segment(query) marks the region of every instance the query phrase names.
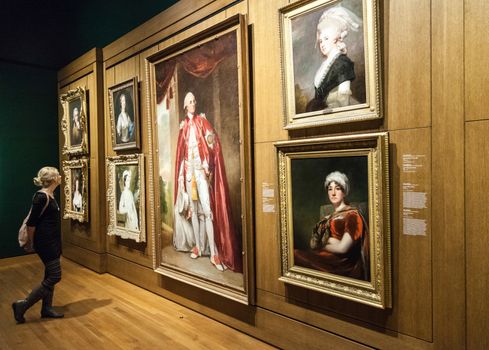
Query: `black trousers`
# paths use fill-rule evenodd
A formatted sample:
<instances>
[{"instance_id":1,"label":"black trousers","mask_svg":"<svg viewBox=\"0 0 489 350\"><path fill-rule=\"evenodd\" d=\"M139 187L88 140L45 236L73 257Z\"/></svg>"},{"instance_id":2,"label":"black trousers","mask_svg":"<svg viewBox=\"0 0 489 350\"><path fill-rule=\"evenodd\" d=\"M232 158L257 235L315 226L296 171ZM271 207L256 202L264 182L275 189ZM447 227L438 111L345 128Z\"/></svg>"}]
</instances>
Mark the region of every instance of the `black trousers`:
<instances>
[{"instance_id":1,"label":"black trousers","mask_svg":"<svg viewBox=\"0 0 489 350\"><path fill-rule=\"evenodd\" d=\"M53 291L54 288L56 283L60 282L61 278L61 271L60 258L56 258L56 259L50 261L46 263L44 263L45 269L44 278L42 282L41 283L44 287L51 291Z\"/></svg>"}]
</instances>

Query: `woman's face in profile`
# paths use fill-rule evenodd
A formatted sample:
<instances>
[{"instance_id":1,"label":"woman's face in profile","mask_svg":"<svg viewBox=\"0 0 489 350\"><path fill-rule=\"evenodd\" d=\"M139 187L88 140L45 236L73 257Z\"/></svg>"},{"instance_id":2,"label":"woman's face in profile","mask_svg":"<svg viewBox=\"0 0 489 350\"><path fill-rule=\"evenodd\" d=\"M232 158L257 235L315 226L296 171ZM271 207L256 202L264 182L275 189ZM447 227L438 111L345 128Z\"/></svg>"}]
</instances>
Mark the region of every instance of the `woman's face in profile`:
<instances>
[{"instance_id":1,"label":"woman's face in profile","mask_svg":"<svg viewBox=\"0 0 489 350\"><path fill-rule=\"evenodd\" d=\"M327 26L318 31L318 43L321 53L326 57L328 57L332 50L336 46L338 35L338 30L333 26Z\"/></svg>"},{"instance_id":2,"label":"woman's face in profile","mask_svg":"<svg viewBox=\"0 0 489 350\"><path fill-rule=\"evenodd\" d=\"M343 203L345 195L344 194L342 187L335 182L333 180L328 186L327 191L328 189L328 197L330 201L335 207Z\"/></svg>"}]
</instances>

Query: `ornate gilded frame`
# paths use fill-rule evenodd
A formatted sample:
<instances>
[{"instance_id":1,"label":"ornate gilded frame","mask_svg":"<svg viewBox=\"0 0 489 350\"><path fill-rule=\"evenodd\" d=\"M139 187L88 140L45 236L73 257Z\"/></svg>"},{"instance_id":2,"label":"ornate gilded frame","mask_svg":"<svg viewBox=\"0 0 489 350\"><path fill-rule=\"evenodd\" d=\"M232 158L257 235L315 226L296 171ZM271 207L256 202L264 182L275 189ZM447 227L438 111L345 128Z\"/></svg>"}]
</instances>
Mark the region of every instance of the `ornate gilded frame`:
<instances>
[{"instance_id":1,"label":"ornate gilded frame","mask_svg":"<svg viewBox=\"0 0 489 350\"><path fill-rule=\"evenodd\" d=\"M63 146L62 153L69 156L78 155L83 155L88 154L89 147L88 142L88 126L87 103L87 92L84 87L77 87L76 89L70 90L60 96L60 101L63 107L63 115L61 123L61 129L64 136L65 142ZM79 110L80 136L80 143L74 143L73 140L74 139L73 135L74 129L72 125L73 104Z\"/></svg>"},{"instance_id":2,"label":"ornate gilded frame","mask_svg":"<svg viewBox=\"0 0 489 350\"><path fill-rule=\"evenodd\" d=\"M86 158L80 158L82 159L68 160L62 162L64 177L64 189L65 201L63 218L76 220L80 222L88 222L89 216L88 187L89 188L88 172L89 160ZM81 195L82 203L80 211L75 210L73 204L73 193L74 195L73 186L73 170L78 170L81 176Z\"/></svg>"},{"instance_id":3,"label":"ornate gilded frame","mask_svg":"<svg viewBox=\"0 0 489 350\"><path fill-rule=\"evenodd\" d=\"M278 152L278 159L281 225L280 230L282 269L280 280L286 283L347 299L379 308L391 308L391 254L390 231L389 185L388 134L384 132L367 134L329 137L303 140L280 142L275 144ZM325 176L331 172L345 168L350 175L350 185L363 187L363 195L356 193L357 198L368 198L363 222L367 223L369 248L369 277L361 279L349 277L345 274L333 273L327 268L316 267L328 264L323 255L311 265L304 265L298 253L302 256L312 256L313 252L327 252L324 247L317 250L311 249L310 244L311 232L320 217L327 218L324 211L312 213L309 221L303 221L302 208L313 202L314 192L322 191L319 196L324 196L324 203L327 197L324 187ZM303 188L302 184L310 183L316 181L311 191L304 194L295 189L293 183L298 188ZM309 165L313 171L301 170ZM301 237L299 232L308 232ZM294 218L299 223L294 226ZM309 224L300 226L305 222ZM294 217L294 209L297 213Z\"/></svg>"},{"instance_id":4,"label":"ornate gilded frame","mask_svg":"<svg viewBox=\"0 0 489 350\"><path fill-rule=\"evenodd\" d=\"M379 0L305 0L288 5L280 10L283 94L285 103L284 124L285 129L296 129L382 118L383 114L381 67L381 60L379 42ZM322 60L320 51L316 38L316 28L321 14L327 9L336 5L344 7L350 6L361 20L360 24L363 31L356 29L350 31L344 39L347 49L347 56L352 55L356 77L351 81L352 95L345 106L316 106L308 108L315 96L314 73L318 71Z\"/></svg>"},{"instance_id":5,"label":"ornate gilded frame","mask_svg":"<svg viewBox=\"0 0 489 350\"><path fill-rule=\"evenodd\" d=\"M144 154L133 154L129 155L120 155L106 158L107 170L107 187L108 217L109 221L107 229L107 234L120 236L121 238L134 240L137 242L146 242L145 203L145 185L144 158ZM137 179L130 190L134 203L139 202L137 213L138 229L129 228L118 224L118 208L122 194L123 181L120 173L122 168L128 168L137 169L138 174Z\"/></svg>"},{"instance_id":6,"label":"ornate gilded frame","mask_svg":"<svg viewBox=\"0 0 489 350\"><path fill-rule=\"evenodd\" d=\"M253 212L252 193L251 130L249 113L248 90L248 46L247 29L245 17L241 15L236 15L222 22L210 27L204 23L201 24L202 30L196 35L188 36L176 44L168 47L163 46L162 50L148 57L146 66L147 86L149 98L147 102L148 114L152 118L147 122L150 145L150 166L149 177L151 213L151 230L153 237L153 265L156 272L177 280L244 304L252 303L254 299L254 270L253 233L252 216ZM241 235L242 278L238 277L240 286L234 285L210 275L204 275L180 265L164 262L167 257L164 253L164 249L175 249L171 244L163 246L163 237L172 236L174 231L171 226L163 223L161 211L162 205L160 197L162 189L160 183L159 154L165 150L159 147L156 66L160 63L186 53L195 48L205 47L209 43L218 41L231 32L236 44L234 53L236 57L236 75L237 87L235 91L237 98L234 118L240 138L235 140L233 144L240 152L233 157L238 163L238 180L240 211L239 219L234 222L241 228ZM178 134L172 136L171 142L176 144ZM183 96L176 96L179 101L179 106L183 104ZM225 270L223 274L241 273L229 270ZM204 263L205 257L201 257L199 262ZM206 258L208 266L214 269ZM226 171L233 170L226 167Z\"/></svg>"},{"instance_id":7,"label":"ornate gilded frame","mask_svg":"<svg viewBox=\"0 0 489 350\"><path fill-rule=\"evenodd\" d=\"M113 150L139 149L140 145L140 134L139 111L138 77L133 77L133 78L108 88L109 106L110 122L111 126L112 146ZM134 129L133 131L135 140L127 142L117 142L117 135L116 131L117 123L117 117L116 115L119 108L115 106L114 101L119 97L122 92L124 92L131 97L132 101L125 102L130 105L131 112L133 116Z\"/></svg>"}]
</instances>

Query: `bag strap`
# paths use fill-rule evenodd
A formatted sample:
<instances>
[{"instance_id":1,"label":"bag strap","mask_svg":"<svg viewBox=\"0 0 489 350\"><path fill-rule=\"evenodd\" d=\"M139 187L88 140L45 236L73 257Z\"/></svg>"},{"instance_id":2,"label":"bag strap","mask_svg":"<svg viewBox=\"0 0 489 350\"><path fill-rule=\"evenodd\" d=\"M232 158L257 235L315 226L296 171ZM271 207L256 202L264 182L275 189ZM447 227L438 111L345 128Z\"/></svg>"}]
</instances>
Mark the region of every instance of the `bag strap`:
<instances>
[{"instance_id":1,"label":"bag strap","mask_svg":"<svg viewBox=\"0 0 489 350\"><path fill-rule=\"evenodd\" d=\"M50 197L47 193L42 191L38 191L38 192L43 193L46 195L47 199L46 203L43 208L39 216L40 218L44 212L49 204Z\"/></svg>"}]
</instances>

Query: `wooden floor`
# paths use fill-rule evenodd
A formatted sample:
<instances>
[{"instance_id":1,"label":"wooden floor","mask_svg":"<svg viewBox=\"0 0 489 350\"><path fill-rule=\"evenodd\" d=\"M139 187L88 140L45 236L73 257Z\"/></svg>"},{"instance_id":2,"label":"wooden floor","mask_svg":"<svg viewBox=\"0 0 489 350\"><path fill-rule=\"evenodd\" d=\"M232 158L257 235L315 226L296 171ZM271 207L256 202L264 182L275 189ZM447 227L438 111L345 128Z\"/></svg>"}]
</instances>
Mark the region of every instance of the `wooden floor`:
<instances>
[{"instance_id":1,"label":"wooden floor","mask_svg":"<svg viewBox=\"0 0 489 350\"><path fill-rule=\"evenodd\" d=\"M43 269L42 264L35 255L14 258L0 259L0 349L168 349L273 349L269 345L186 308L108 274L98 274L66 259L62 259L63 277L56 290L53 304L66 314L64 319L40 319L40 302L32 307L26 314L26 323L18 325L14 321L11 308L12 301L22 298L42 279Z\"/></svg>"}]
</instances>

